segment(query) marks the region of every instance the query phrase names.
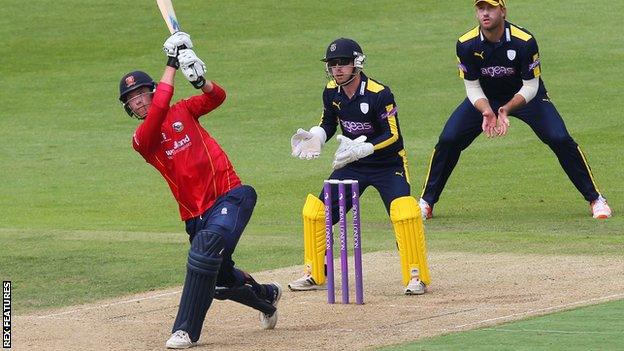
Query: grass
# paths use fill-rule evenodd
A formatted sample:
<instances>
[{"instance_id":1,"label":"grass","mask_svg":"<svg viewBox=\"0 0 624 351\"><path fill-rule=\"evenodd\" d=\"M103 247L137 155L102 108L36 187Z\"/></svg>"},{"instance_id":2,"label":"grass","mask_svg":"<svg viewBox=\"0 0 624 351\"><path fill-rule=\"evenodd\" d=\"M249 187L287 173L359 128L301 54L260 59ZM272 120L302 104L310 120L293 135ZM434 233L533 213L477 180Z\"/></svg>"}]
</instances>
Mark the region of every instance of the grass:
<instances>
[{"instance_id":1,"label":"grass","mask_svg":"<svg viewBox=\"0 0 624 351\"><path fill-rule=\"evenodd\" d=\"M22 2L7 0L0 36L5 38L0 85L1 120L6 128L0 148L0 276L15 283L14 305L18 314L181 284L187 245L183 227L165 181L130 147L130 139L137 122L125 116L117 101L117 80L128 71L141 68L157 79L166 62L160 46L168 34L155 4L126 1L102 3L71 0ZM419 194L431 151L448 116L465 94L456 73L454 47L457 37L474 25L469 3L458 7L456 1L317 2L249 0L223 2L184 1L175 4L182 27L192 34L198 55L207 63L209 77L224 86L229 94L226 103L201 122L226 150L244 182L255 186L259 196L257 208L235 255L236 263L250 272L301 263L302 249L300 210L307 193L319 193L322 179L329 174L335 140L328 143L320 160L306 162L290 157L288 138L297 128L314 126L320 113L322 89L326 81L320 60L327 44L340 35L358 39L368 56L366 73L391 86L400 109L399 116L410 162L414 196ZM551 151L524 125L513 118L510 136L494 140L478 139L463 155L435 210L436 219L426 224L430 251L502 252L577 255L620 255L624 246L624 195L621 172L622 89L624 47L614 44L624 3L603 1L590 3L574 0L563 3L528 1L510 3L509 19L532 30L540 44L544 81L570 132L586 153L600 187L609 200L616 216L608 221L595 221L588 216L588 207L562 171ZM380 200L372 188L361 200L365 251L394 250L393 233ZM174 99L194 94L194 89L179 77Z\"/></svg>"},{"instance_id":2,"label":"grass","mask_svg":"<svg viewBox=\"0 0 624 351\"><path fill-rule=\"evenodd\" d=\"M425 339L419 342L382 348L383 351L409 351L476 350L486 351L491 350L541 350L548 351L621 350L624 340L622 333L624 322L621 317L624 312L624 300L606 303L572 310L500 325L466 332L449 334L437 337Z\"/></svg>"}]
</instances>

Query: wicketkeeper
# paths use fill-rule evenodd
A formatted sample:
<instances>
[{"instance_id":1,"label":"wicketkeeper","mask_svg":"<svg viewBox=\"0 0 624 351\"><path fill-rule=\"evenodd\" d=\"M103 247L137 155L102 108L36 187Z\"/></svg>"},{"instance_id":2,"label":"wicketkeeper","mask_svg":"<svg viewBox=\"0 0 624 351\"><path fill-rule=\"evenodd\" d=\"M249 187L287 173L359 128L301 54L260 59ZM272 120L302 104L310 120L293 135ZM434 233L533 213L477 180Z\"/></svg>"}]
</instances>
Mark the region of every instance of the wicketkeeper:
<instances>
[{"instance_id":1,"label":"wicketkeeper","mask_svg":"<svg viewBox=\"0 0 624 351\"><path fill-rule=\"evenodd\" d=\"M150 164L159 171L167 182L178 204L181 218L185 223L191 245L188 254L186 277L178 311L172 330L172 334L165 346L171 348L186 348L194 346L199 338L204 319L213 299L229 299L259 310L261 324L264 329L273 329L277 321L276 306L281 296L281 287L277 283L259 284L247 273L235 267L232 255L240 237L252 214L256 201L256 192L251 186L242 184L227 156L220 146L202 126L198 119L221 105L227 94L218 84L205 79L205 64L196 56L189 34L177 31L164 42L164 50L168 59L163 75L158 85L144 72L136 71L124 75L120 83L120 100L128 114L142 121L133 135L133 147ZM202 93L169 105L174 91L174 78L179 68L186 79Z\"/></svg>"},{"instance_id":2,"label":"wicketkeeper","mask_svg":"<svg viewBox=\"0 0 624 351\"><path fill-rule=\"evenodd\" d=\"M407 158L400 130L397 107L390 88L366 76L363 71L365 56L359 44L350 39L340 38L328 45L324 59L326 72L330 80L323 93L323 110L320 123L309 130L299 129L291 139L292 156L310 160L319 157L323 146L335 133L339 124L342 132L337 138L340 143L333 162L333 171L328 179L356 179L359 183L362 194L370 185L378 190L394 227L402 268L402 279L405 294L423 294L430 282L423 225L417 201L410 194L410 187ZM323 195L321 190L318 196L308 194L303 210L304 258L305 273L303 277L288 284L291 290L311 290L325 288L325 232ZM335 224L338 220L338 192L335 188L332 192L332 217ZM351 198L347 197L347 207L351 209Z\"/></svg>"}]
</instances>

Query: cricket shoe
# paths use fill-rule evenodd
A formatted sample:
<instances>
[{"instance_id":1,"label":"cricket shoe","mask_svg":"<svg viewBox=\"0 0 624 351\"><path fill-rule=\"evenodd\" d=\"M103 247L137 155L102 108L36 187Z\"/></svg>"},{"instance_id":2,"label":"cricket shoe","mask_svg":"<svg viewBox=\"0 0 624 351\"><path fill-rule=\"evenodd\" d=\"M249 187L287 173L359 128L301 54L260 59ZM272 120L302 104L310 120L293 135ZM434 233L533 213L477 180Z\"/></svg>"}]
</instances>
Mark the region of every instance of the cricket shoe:
<instances>
[{"instance_id":1,"label":"cricket shoe","mask_svg":"<svg viewBox=\"0 0 624 351\"><path fill-rule=\"evenodd\" d=\"M276 325L278 318L278 311L276 310L271 315L260 312L260 320L262 328L267 330L270 329L274 329ZM281 297L282 293L282 288L280 284L275 282L270 284L273 286L274 291L272 301L268 300L273 306L277 308L277 305Z\"/></svg>"},{"instance_id":2,"label":"cricket shoe","mask_svg":"<svg viewBox=\"0 0 624 351\"><path fill-rule=\"evenodd\" d=\"M601 194L597 199L591 202L590 205L591 211L593 218L598 219L606 219L611 217L612 212L606 200Z\"/></svg>"},{"instance_id":3,"label":"cricket shoe","mask_svg":"<svg viewBox=\"0 0 624 351\"><path fill-rule=\"evenodd\" d=\"M405 296L406 295L421 295L425 293L426 291L426 285L421 281L417 278L412 278L409 282L404 291Z\"/></svg>"},{"instance_id":4,"label":"cricket shoe","mask_svg":"<svg viewBox=\"0 0 624 351\"><path fill-rule=\"evenodd\" d=\"M429 219L433 217L432 212L432 207L428 202L421 198L419 200L419 205L420 207L423 220L425 220Z\"/></svg>"},{"instance_id":5,"label":"cricket shoe","mask_svg":"<svg viewBox=\"0 0 624 351\"><path fill-rule=\"evenodd\" d=\"M192 342L189 335L186 331L180 330L176 330L166 342L166 347L172 349L184 349L196 346L197 342Z\"/></svg>"},{"instance_id":6,"label":"cricket shoe","mask_svg":"<svg viewBox=\"0 0 624 351\"><path fill-rule=\"evenodd\" d=\"M299 291L320 290L325 290L326 287L322 285L317 285L315 281L310 274L306 274L302 277L288 284L289 289L293 291Z\"/></svg>"}]
</instances>

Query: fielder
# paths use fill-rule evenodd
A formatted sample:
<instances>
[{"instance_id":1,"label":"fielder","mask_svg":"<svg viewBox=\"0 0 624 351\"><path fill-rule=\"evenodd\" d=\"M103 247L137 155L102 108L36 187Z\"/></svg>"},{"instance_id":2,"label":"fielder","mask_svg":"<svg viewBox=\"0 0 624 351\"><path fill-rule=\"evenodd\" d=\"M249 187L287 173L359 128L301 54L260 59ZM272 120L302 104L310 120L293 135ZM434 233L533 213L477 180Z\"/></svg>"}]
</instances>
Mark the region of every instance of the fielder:
<instances>
[{"instance_id":1,"label":"fielder","mask_svg":"<svg viewBox=\"0 0 624 351\"><path fill-rule=\"evenodd\" d=\"M535 37L525 29L506 21L507 10L504 0L475 0L474 4L479 25L460 37L456 45L459 75L464 81L467 97L452 114L444 127L434 150L419 204L424 220L432 217L434 204L438 202L441 193L463 150L467 148L482 131L489 137L506 135L510 124L508 116L513 115L529 125L538 137L552 149L572 183L589 203L593 218L605 219L611 217L611 210L606 200L599 192L584 154L568 132L562 119L549 97L541 76L540 55Z\"/></svg>"},{"instance_id":2,"label":"fielder","mask_svg":"<svg viewBox=\"0 0 624 351\"><path fill-rule=\"evenodd\" d=\"M226 154L199 122L199 118L220 106L227 95L219 85L204 78L205 66L192 49L193 45L189 35L182 32L176 32L165 41L164 50L169 58L161 80L157 86L145 72L135 71L124 75L120 82L120 100L128 114L142 121L134 133L132 144L135 150L165 178L179 206L181 218L185 223L190 243L186 277L177 315L166 347L178 349L195 346L200 334L204 319L213 299L229 299L259 310L261 325L264 329L273 329L277 321L276 307L282 292L278 283L259 284L247 273L235 267L232 255L240 237L252 214L256 201L256 192L251 186L242 184ZM174 90L174 78L178 68L194 87L201 90L200 94L170 105Z\"/></svg>"},{"instance_id":3,"label":"fielder","mask_svg":"<svg viewBox=\"0 0 624 351\"><path fill-rule=\"evenodd\" d=\"M336 152L330 179L358 179L362 195L370 185L379 191L394 228L402 267L402 279L405 295L423 295L430 281L426 255L424 228L416 199L410 195L410 187L407 158L400 130L396 103L390 88L366 76L363 71L365 56L359 44L350 39L340 38L328 45L324 59L326 72L330 80L323 93L323 111L320 123L309 130L299 129L291 139L292 155L304 159L313 159L318 157L324 144L333 136L340 124L342 135L337 136L340 145ZM323 191L318 196L308 195L303 208L304 257L305 275L288 285L292 291L322 289L325 282L325 233ZM332 189L332 210L334 225L338 220L338 190ZM347 208L351 209L351 198L347 197Z\"/></svg>"}]
</instances>

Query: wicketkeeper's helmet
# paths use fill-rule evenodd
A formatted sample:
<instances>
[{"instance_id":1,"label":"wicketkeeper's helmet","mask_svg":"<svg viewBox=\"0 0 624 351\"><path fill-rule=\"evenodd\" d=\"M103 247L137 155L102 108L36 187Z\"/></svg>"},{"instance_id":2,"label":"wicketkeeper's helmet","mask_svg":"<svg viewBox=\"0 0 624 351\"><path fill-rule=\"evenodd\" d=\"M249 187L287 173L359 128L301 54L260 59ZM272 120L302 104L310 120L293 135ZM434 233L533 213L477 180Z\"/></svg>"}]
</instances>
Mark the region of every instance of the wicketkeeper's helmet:
<instances>
[{"instance_id":1,"label":"wicketkeeper's helmet","mask_svg":"<svg viewBox=\"0 0 624 351\"><path fill-rule=\"evenodd\" d=\"M340 38L333 41L327 48L325 56L321 61L327 62L333 59L340 58L349 58L354 60L354 67L361 69L363 69L364 62L365 60L365 56L359 44L355 41L351 39L345 38Z\"/></svg>"}]
</instances>

